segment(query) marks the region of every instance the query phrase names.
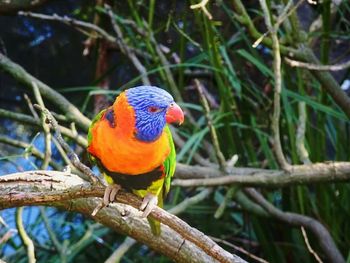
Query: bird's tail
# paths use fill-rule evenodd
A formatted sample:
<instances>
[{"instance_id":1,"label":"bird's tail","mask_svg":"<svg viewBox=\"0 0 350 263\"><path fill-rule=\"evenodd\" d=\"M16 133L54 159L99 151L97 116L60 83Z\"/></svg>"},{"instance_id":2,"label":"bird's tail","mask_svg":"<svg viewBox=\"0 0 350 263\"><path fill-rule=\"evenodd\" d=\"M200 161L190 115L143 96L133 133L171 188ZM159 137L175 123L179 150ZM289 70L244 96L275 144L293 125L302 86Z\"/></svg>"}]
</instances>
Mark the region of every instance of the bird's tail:
<instances>
[{"instance_id":1,"label":"bird's tail","mask_svg":"<svg viewBox=\"0 0 350 263\"><path fill-rule=\"evenodd\" d=\"M147 217L147 219L149 223L152 233L156 236L159 236L161 233L161 223L157 220L154 219L150 217ZM158 206L161 208L163 208L163 195L161 192L158 197Z\"/></svg>"}]
</instances>

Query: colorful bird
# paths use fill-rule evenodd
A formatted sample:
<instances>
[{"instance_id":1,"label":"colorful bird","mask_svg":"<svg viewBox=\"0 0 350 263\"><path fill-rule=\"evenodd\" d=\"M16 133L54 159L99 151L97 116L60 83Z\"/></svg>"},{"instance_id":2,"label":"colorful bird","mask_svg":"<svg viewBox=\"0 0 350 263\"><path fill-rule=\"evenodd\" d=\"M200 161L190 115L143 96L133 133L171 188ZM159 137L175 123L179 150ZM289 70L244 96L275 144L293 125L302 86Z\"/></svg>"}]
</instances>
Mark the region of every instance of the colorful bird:
<instances>
[{"instance_id":1,"label":"colorful bird","mask_svg":"<svg viewBox=\"0 0 350 263\"><path fill-rule=\"evenodd\" d=\"M174 101L173 97L166 91L153 86L140 86L123 91L116 99L112 106L100 112L94 119L89 129L88 138L88 152L91 160L96 163L108 184L103 198L105 206L114 201L117 193L123 187L144 199L140 208L143 212L143 216L147 217L156 205L162 207L164 198L169 191L171 179L175 171L176 159L176 153L170 129L167 124L172 123L182 124L184 117L183 111ZM148 217L152 232L156 235L160 235L160 223Z\"/></svg>"}]
</instances>

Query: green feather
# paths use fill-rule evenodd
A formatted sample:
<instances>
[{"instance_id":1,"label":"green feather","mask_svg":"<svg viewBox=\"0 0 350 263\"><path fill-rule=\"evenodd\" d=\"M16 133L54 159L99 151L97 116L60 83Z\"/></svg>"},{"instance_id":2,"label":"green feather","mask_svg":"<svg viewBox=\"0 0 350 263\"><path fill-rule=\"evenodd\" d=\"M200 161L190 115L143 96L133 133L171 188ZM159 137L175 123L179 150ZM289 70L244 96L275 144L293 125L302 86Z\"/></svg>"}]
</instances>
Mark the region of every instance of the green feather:
<instances>
[{"instance_id":1,"label":"green feather","mask_svg":"<svg viewBox=\"0 0 350 263\"><path fill-rule=\"evenodd\" d=\"M162 208L163 208L163 203L164 199L170 190L171 180L175 172L176 164L176 152L175 147L170 129L168 125L167 125L164 130L168 137L169 141L170 148L170 152L163 164L164 166L165 177L163 185L162 190L158 197L158 206ZM148 221L150 225L152 233L156 236L160 236L161 232L160 222L152 218L148 217Z\"/></svg>"},{"instance_id":2,"label":"green feather","mask_svg":"<svg viewBox=\"0 0 350 263\"><path fill-rule=\"evenodd\" d=\"M106 112L107 109L105 109L103 110L96 115L92 121L91 125L89 126L87 138L88 140L88 144L89 146L92 140L92 129L93 127L96 123L97 122L101 119L102 115Z\"/></svg>"},{"instance_id":3,"label":"green feather","mask_svg":"<svg viewBox=\"0 0 350 263\"><path fill-rule=\"evenodd\" d=\"M92 141L93 138L92 133L92 129L93 127L96 123L98 121L102 118L103 114L105 113L107 109L104 109L96 115L92 121L91 125L89 126L87 138L88 140L88 145L90 145ZM94 156L88 153L88 157L89 159L92 164L96 164L96 160L95 160Z\"/></svg>"},{"instance_id":4,"label":"green feather","mask_svg":"<svg viewBox=\"0 0 350 263\"><path fill-rule=\"evenodd\" d=\"M171 180L175 172L176 164L176 152L174 143L170 129L168 125L167 125L164 130L168 137L169 141L170 148L170 152L163 164L164 165L165 175L166 173L163 192L163 197L165 197L169 191L170 190Z\"/></svg>"},{"instance_id":5,"label":"green feather","mask_svg":"<svg viewBox=\"0 0 350 263\"><path fill-rule=\"evenodd\" d=\"M167 124L164 129L169 141L170 151L168 156L163 163L164 167L164 171L165 175L163 184L160 186L161 188L159 192L158 199L158 206L163 208L163 201L170 189L171 182L171 178L172 178L175 172L176 164L176 154L175 147L170 129ZM148 217L149 225L150 223L151 230L154 235L159 236L161 232L160 222L152 218ZM93 120L89 128L88 135L88 144L90 145L92 139L92 129L96 122L101 119L106 110L102 110ZM132 191L136 194L140 196L145 196L150 189L144 190L138 190ZM103 172L104 168L102 167L98 167L104 175L108 182L109 183L114 183L108 179L110 178L107 174ZM95 164L96 162L95 158L90 154L89 155L90 161Z\"/></svg>"}]
</instances>

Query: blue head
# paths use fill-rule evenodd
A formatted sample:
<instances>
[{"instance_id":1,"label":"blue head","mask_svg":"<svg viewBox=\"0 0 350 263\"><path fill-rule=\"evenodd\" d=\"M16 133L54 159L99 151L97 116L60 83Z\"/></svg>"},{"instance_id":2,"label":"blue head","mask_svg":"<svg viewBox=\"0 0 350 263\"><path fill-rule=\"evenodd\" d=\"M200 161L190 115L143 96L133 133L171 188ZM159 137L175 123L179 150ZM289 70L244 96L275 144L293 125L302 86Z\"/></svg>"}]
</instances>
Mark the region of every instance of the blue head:
<instances>
[{"instance_id":1,"label":"blue head","mask_svg":"<svg viewBox=\"0 0 350 263\"><path fill-rule=\"evenodd\" d=\"M134 108L135 114L136 138L142 141L151 142L159 138L166 124L166 123L177 122L182 123L184 118L183 113L179 106L175 103L173 98L169 93L162 89L152 86L140 86L126 90L126 94L129 104Z\"/></svg>"}]
</instances>

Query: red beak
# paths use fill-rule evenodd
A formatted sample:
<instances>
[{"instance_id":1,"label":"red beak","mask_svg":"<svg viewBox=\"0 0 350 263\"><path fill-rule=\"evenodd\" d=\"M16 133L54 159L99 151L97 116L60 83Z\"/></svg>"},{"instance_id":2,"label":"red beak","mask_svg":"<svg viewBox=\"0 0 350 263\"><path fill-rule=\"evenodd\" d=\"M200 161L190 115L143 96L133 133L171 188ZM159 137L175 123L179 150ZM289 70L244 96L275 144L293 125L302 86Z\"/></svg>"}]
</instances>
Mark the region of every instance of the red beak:
<instances>
[{"instance_id":1,"label":"red beak","mask_svg":"<svg viewBox=\"0 0 350 263\"><path fill-rule=\"evenodd\" d=\"M180 126L184 121L184 114L182 110L176 103L172 103L169 107L166 114L166 122L170 124L171 123L178 123Z\"/></svg>"}]
</instances>

